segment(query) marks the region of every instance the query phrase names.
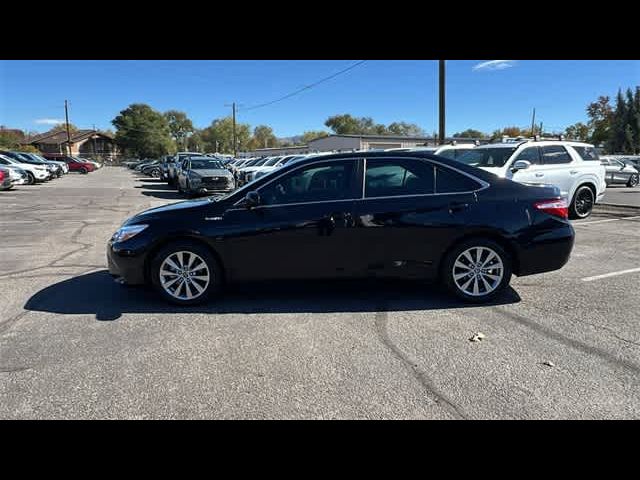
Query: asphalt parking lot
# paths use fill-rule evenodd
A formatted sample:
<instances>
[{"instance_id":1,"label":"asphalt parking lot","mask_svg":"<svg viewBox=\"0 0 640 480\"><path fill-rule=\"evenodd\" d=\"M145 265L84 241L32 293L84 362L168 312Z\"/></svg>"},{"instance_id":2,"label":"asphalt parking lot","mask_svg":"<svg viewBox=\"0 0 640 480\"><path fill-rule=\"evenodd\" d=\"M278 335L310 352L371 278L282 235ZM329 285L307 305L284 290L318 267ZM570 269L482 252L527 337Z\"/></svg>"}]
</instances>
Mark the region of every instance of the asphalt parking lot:
<instances>
[{"instance_id":1,"label":"asphalt parking lot","mask_svg":"<svg viewBox=\"0 0 640 480\"><path fill-rule=\"evenodd\" d=\"M71 174L50 183L0 192L0 292L0 418L242 418L621 419L640 418L640 315L637 302L640 277L640 215L597 215L576 224L576 245L569 265L557 272L512 280L512 289L492 305L471 307L420 283L393 282L242 286L232 289L221 301L192 309L169 306L145 288L118 286L105 271L105 243L126 217L141 210L181 199L178 194L159 181L139 176L124 168L110 167L84 176ZM479 331L486 337L477 343L468 340Z\"/></svg>"}]
</instances>

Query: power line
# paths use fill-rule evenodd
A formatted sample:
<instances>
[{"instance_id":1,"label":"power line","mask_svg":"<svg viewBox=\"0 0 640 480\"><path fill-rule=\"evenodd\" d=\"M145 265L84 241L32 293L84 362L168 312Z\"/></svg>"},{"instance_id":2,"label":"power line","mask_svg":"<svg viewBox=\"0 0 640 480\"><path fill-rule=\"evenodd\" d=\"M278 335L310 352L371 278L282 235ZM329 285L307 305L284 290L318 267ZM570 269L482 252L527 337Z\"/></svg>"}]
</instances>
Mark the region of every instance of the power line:
<instances>
[{"instance_id":1,"label":"power line","mask_svg":"<svg viewBox=\"0 0 640 480\"><path fill-rule=\"evenodd\" d=\"M296 95L306 90L308 90L320 84L336 77L366 62L368 60L362 60L340 71L306 86L303 87L293 92L274 100L260 104L256 105L243 109L243 111L248 111L267 106L271 105Z\"/></svg>"}]
</instances>

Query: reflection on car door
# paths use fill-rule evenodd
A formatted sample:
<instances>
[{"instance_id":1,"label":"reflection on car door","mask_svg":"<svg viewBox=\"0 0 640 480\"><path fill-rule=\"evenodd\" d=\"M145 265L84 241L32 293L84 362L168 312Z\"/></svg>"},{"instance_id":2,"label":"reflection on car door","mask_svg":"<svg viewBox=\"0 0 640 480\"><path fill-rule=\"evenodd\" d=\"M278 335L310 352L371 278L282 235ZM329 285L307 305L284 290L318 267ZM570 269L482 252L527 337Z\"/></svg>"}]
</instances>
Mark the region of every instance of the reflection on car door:
<instances>
[{"instance_id":1,"label":"reflection on car door","mask_svg":"<svg viewBox=\"0 0 640 480\"><path fill-rule=\"evenodd\" d=\"M430 277L435 274L437 262L443 251L456 236L463 234L471 207L477 201L473 191L481 187L475 181L447 167L439 166L424 160L402 158L396 159L382 159L368 158L365 163L364 199L356 204L356 224L361 245L359 250L360 261L367 275L376 276Z\"/></svg>"},{"instance_id":2,"label":"reflection on car door","mask_svg":"<svg viewBox=\"0 0 640 480\"><path fill-rule=\"evenodd\" d=\"M357 180L360 160L346 160L319 162L301 167L276 178L258 189L262 204L250 210L240 206L231 207L224 215L224 222L235 227L235 232L224 240L229 253L231 274L236 280L259 280L263 278L291 279L296 278L328 278L354 275L354 258L357 252L353 216L354 200L358 195Z\"/></svg>"}]
</instances>

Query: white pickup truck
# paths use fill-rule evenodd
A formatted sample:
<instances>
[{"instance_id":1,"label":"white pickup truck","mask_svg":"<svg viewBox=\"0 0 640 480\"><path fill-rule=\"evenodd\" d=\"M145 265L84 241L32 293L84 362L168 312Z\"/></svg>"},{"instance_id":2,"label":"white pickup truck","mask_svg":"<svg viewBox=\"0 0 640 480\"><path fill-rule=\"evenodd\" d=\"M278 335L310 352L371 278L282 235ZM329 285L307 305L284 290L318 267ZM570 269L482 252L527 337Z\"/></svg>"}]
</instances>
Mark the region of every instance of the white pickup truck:
<instances>
[{"instance_id":1,"label":"white pickup truck","mask_svg":"<svg viewBox=\"0 0 640 480\"><path fill-rule=\"evenodd\" d=\"M605 169L601 164L594 146L586 143L558 140L524 140L483 145L477 147L456 159L469 165L475 166L495 174L500 177L527 184L550 184L558 187L569 205L570 218L581 219L589 216L595 203L599 203L603 199L606 187L605 176Z\"/></svg>"}]
</instances>

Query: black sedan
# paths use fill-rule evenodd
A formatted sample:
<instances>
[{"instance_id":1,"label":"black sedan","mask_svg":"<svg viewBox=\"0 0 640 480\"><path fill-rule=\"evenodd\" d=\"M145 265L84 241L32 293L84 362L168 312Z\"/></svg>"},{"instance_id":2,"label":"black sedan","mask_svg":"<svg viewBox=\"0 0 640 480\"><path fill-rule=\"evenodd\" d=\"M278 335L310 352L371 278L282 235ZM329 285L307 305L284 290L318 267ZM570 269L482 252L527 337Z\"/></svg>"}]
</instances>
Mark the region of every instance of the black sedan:
<instances>
[{"instance_id":1,"label":"black sedan","mask_svg":"<svg viewBox=\"0 0 640 480\"><path fill-rule=\"evenodd\" d=\"M184 202L147 210L127 220L108 242L109 273L130 284L151 283L166 300L183 305L196 304L218 295L225 282L273 279L304 279L358 277L399 277L442 281L454 295L471 302L489 301L509 285L512 274L523 276L560 269L568 261L574 242L574 231L567 219L567 206L556 187L529 186L498 178L492 174L445 158L418 152L365 152L314 157L291 163L228 195Z\"/></svg>"}]
</instances>

